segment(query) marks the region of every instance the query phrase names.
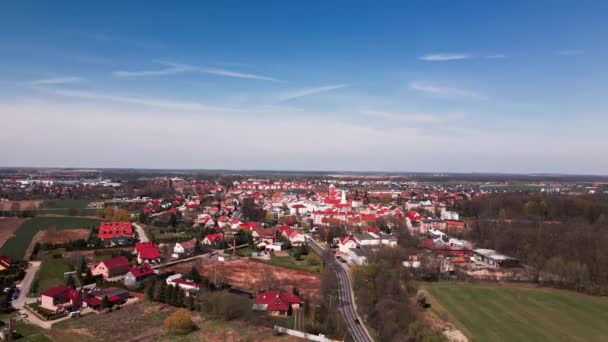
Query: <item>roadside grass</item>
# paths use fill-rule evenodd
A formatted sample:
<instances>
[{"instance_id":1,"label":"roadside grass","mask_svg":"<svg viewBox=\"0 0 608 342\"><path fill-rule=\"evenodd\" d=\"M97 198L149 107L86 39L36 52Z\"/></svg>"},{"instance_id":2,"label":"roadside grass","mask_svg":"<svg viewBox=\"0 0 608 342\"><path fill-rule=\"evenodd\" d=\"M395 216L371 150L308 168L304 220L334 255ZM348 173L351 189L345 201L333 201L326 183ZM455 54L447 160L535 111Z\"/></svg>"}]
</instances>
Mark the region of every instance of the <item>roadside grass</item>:
<instances>
[{"instance_id":1,"label":"roadside grass","mask_svg":"<svg viewBox=\"0 0 608 342\"><path fill-rule=\"evenodd\" d=\"M604 298L594 297L557 290L543 288L541 289L515 285L469 284L435 283L425 285L431 297L431 309L440 317L453 323L473 340L478 341L605 341L608 334L608 301Z\"/></svg>"},{"instance_id":2,"label":"roadside grass","mask_svg":"<svg viewBox=\"0 0 608 342\"><path fill-rule=\"evenodd\" d=\"M102 220L97 219L74 217L34 217L34 218L24 221L15 233L15 235L5 242L5 243L0 249L0 254L7 255L14 259L23 259L27 256L24 255L34 236L38 231L54 227L61 229L97 227Z\"/></svg>"},{"instance_id":3,"label":"roadside grass","mask_svg":"<svg viewBox=\"0 0 608 342\"><path fill-rule=\"evenodd\" d=\"M33 297L38 297L41 292L49 288L63 284L65 284L64 272L74 271L72 267L67 260L60 258L54 258L50 257L42 261L40 268L33 281L28 296Z\"/></svg>"}]
</instances>

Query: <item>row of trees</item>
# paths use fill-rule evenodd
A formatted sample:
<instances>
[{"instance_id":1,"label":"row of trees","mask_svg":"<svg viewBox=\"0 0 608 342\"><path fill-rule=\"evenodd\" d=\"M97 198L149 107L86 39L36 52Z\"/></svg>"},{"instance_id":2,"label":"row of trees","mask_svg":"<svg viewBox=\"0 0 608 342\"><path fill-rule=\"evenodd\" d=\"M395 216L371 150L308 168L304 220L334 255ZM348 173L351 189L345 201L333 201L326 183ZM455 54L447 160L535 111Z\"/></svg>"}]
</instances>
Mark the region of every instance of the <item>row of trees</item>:
<instances>
[{"instance_id":1,"label":"row of trees","mask_svg":"<svg viewBox=\"0 0 608 342\"><path fill-rule=\"evenodd\" d=\"M532 267L535 271L536 280L546 284L594 294L608 294L608 253L608 198L602 196L583 196L524 194L516 194L497 195L473 201L465 206L475 208L475 215L479 217L471 224L471 230L466 237L472 240L480 247L495 249L505 254L519 258L524 264Z\"/></svg>"},{"instance_id":2,"label":"row of trees","mask_svg":"<svg viewBox=\"0 0 608 342\"><path fill-rule=\"evenodd\" d=\"M408 270L401 265L405 251L400 248L382 248L372 255L367 265L355 267L353 275L353 286L355 290L359 312L364 314L366 320L373 329L377 331L380 340L385 341L441 341L442 337L424 325L419 319L417 310L414 304L417 291L411 275Z\"/></svg>"}]
</instances>

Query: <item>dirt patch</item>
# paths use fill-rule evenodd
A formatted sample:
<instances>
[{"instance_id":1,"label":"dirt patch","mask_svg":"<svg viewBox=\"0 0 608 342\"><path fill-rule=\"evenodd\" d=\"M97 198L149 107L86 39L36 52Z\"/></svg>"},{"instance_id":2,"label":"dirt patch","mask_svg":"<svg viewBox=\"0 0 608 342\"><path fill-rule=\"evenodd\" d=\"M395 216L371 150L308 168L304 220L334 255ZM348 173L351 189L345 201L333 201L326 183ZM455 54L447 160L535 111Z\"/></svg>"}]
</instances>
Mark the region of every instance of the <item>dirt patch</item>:
<instances>
[{"instance_id":1,"label":"dirt patch","mask_svg":"<svg viewBox=\"0 0 608 342\"><path fill-rule=\"evenodd\" d=\"M0 218L0 246L3 246L6 241L14 235L17 230L26 219L16 218L6 218L2 217L4 218Z\"/></svg>"},{"instance_id":2,"label":"dirt patch","mask_svg":"<svg viewBox=\"0 0 608 342\"><path fill-rule=\"evenodd\" d=\"M223 262L219 262L204 264L196 261L179 264L173 266L167 269L180 273L187 273L194 265L198 269L200 273L213 281L214 279L223 280L230 285L255 292L271 287L280 288L289 291L296 287L302 295L314 302L319 302L320 298L320 277L319 275L266 264L252 261L244 258L238 260Z\"/></svg>"},{"instance_id":3,"label":"dirt patch","mask_svg":"<svg viewBox=\"0 0 608 342\"><path fill-rule=\"evenodd\" d=\"M37 241L42 244L44 243L59 244L67 243L73 241L82 239L87 240L90 234L90 230L86 228L66 229L62 229L51 228L39 231L35 236L33 240L35 245Z\"/></svg>"},{"instance_id":4,"label":"dirt patch","mask_svg":"<svg viewBox=\"0 0 608 342\"><path fill-rule=\"evenodd\" d=\"M21 201L0 201L0 211L25 210L32 210L41 208L43 201L41 200L23 200Z\"/></svg>"}]
</instances>

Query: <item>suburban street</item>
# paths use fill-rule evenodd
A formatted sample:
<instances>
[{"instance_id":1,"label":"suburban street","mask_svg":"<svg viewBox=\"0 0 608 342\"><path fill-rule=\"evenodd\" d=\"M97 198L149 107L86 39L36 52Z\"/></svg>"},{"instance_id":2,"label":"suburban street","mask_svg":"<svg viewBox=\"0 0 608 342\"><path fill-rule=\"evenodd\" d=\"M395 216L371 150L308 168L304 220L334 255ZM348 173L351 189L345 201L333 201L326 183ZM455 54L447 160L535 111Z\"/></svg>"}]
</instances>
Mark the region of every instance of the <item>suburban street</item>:
<instances>
[{"instance_id":1,"label":"suburban street","mask_svg":"<svg viewBox=\"0 0 608 342\"><path fill-rule=\"evenodd\" d=\"M340 287L339 289L340 301L342 305L342 313L350 334L356 342L372 342L373 340L366 329L356 311L356 306L353 293L348 275L343 266L332 257L331 264L336 272ZM310 238L309 241L311 247L321 255L324 253L324 247L317 243L314 239ZM356 323L355 320L361 322L360 324Z\"/></svg>"}]
</instances>

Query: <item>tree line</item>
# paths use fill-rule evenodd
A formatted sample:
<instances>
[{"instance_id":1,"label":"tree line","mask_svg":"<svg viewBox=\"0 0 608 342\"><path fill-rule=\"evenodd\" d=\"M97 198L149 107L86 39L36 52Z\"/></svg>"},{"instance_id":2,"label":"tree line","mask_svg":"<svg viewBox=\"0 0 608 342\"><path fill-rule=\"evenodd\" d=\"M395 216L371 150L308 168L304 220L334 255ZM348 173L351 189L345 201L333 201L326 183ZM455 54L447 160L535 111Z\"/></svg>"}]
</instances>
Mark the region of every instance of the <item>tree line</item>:
<instances>
[{"instance_id":1,"label":"tree line","mask_svg":"<svg viewBox=\"0 0 608 342\"><path fill-rule=\"evenodd\" d=\"M524 264L533 268L535 273L535 280L544 284L593 294L604 295L608 294L608 253L608 197L600 195L570 195L527 193L494 194L463 203L464 214L472 218L471 230L466 236L479 247L495 249L507 255L519 258Z\"/></svg>"}]
</instances>

